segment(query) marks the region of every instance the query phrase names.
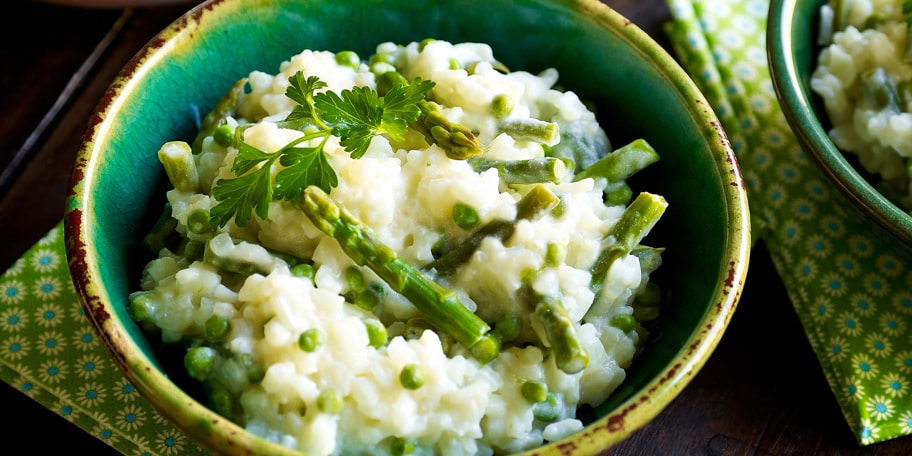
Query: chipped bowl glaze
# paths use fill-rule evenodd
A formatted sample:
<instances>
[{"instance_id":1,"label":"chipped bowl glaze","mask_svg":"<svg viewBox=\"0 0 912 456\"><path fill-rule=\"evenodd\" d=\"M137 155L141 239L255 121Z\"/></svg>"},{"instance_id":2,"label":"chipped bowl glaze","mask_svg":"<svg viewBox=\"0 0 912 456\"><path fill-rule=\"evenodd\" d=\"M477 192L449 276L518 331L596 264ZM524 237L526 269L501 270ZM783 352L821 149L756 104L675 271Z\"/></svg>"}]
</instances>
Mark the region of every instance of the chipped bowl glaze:
<instances>
[{"instance_id":1,"label":"chipped bowl glaze","mask_svg":"<svg viewBox=\"0 0 912 456\"><path fill-rule=\"evenodd\" d=\"M649 245L666 247L663 266L652 277L666 292L666 303L643 352L636 358L622 386L600 407L580 412L586 429L570 437L535 450L529 454L590 455L614 446L659 414L695 376L717 345L736 307L748 268L750 232L745 186L732 148L705 98L671 56L637 26L596 0L504 0L432 2L405 0L212 0L194 7L153 39L128 64L109 87L89 125L75 165L65 215L67 254L74 282L87 316L119 367L147 400L201 446L220 454L297 454L255 437L206 408L168 374L175 363L163 356L132 320L126 308L128 293L137 289L141 269L146 260L139 243L161 208L165 178L156 157L157 150L166 140L193 138L198 120L236 80L254 70L273 71L285 59L304 49L353 50L367 56L380 41L408 42L433 37L452 41L486 41L510 68L536 72L552 65L560 71L562 85L593 101L614 144L645 138L660 152L661 160L633 178L630 185L664 195L670 206L649 239Z\"/></svg>"},{"instance_id":2,"label":"chipped bowl glaze","mask_svg":"<svg viewBox=\"0 0 912 456\"><path fill-rule=\"evenodd\" d=\"M185 3L189 5L191 3L198 3L198 0L33 0L38 2L65 6L69 7L93 9L115 9L133 7L152 7L176 4Z\"/></svg>"}]
</instances>

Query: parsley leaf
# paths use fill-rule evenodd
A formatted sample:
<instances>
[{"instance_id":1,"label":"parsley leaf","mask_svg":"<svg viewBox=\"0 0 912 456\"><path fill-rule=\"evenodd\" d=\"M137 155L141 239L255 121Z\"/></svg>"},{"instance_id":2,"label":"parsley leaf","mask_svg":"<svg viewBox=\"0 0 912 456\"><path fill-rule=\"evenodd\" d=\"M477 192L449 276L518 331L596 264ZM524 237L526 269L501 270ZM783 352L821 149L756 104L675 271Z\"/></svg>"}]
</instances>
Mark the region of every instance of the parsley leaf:
<instances>
[{"instance_id":1,"label":"parsley leaf","mask_svg":"<svg viewBox=\"0 0 912 456\"><path fill-rule=\"evenodd\" d=\"M375 90L365 87L355 87L350 90L346 89L339 94L332 92L325 92L318 94L314 97L315 107L320 110L322 119L333 125L332 134L340 138L340 144L350 153L353 158L360 158L366 153L372 137L381 133L380 127L384 110L384 103Z\"/></svg>"},{"instance_id":2,"label":"parsley leaf","mask_svg":"<svg viewBox=\"0 0 912 456\"><path fill-rule=\"evenodd\" d=\"M252 217L252 212L256 209L256 214L262 219L268 218L268 205L272 198L273 190L270 175L270 166L265 166L253 172L236 178L219 180L218 184L213 190L213 196L221 202L210 209L210 223L214 226L222 226L234 216L237 226L244 226Z\"/></svg>"},{"instance_id":3,"label":"parsley leaf","mask_svg":"<svg viewBox=\"0 0 912 456\"><path fill-rule=\"evenodd\" d=\"M386 113L391 114L412 120L416 120L420 113L417 104L425 98L425 93L431 90L436 84L432 81L423 79L417 76L409 85L397 85L390 89L384 98Z\"/></svg>"},{"instance_id":4,"label":"parsley leaf","mask_svg":"<svg viewBox=\"0 0 912 456\"><path fill-rule=\"evenodd\" d=\"M313 115L313 96L316 91L326 88L327 84L315 76L305 78L303 72L299 71L289 78L289 86L286 90L286 96L298 103L300 108L308 110Z\"/></svg>"},{"instance_id":5,"label":"parsley leaf","mask_svg":"<svg viewBox=\"0 0 912 456\"><path fill-rule=\"evenodd\" d=\"M366 153L374 136L385 134L397 141L403 140L408 131L408 123L416 120L420 114L418 104L435 85L433 81L416 78L412 83L396 85L382 98L374 89L358 86L337 93L323 90L328 84L314 76L306 77L299 71L290 77L286 96L298 104L279 126L300 130L305 134L273 153L264 152L243 141L239 142L238 153L231 168L237 177L218 179L211 195L219 202L210 210L210 221L213 226L222 226L234 218L236 225L244 227L255 215L261 219L268 219L268 208L273 199L294 201L301 198L306 188L313 185L327 192L338 185L338 178L331 166L325 145L330 136L338 136L341 146L356 160ZM296 147L300 144L314 139L322 139L316 147ZM272 168L277 162L281 167L273 179Z\"/></svg>"},{"instance_id":6,"label":"parsley leaf","mask_svg":"<svg viewBox=\"0 0 912 456\"><path fill-rule=\"evenodd\" d=\"M239 150L230 170L239 176L245 173L260 163L270 159L271 154L262 151L242 141L239 145Z\"/></svg>"},{"instance_id":7,"label":"parsley leaf","mask_svg":"<svg viewBox=\"0 0 912 456\"><path fill-rule=\"evenodd\" d=\"M286 167L276 175L276 184L274 196L279 199L290 200L301 196L308 185L315 185L328 193L331 188L338 185L338 179L329 162L326 154L321 148L311 147L304 148L289 148L280 159L280 164Z\"/></svg>"}]
</instances>

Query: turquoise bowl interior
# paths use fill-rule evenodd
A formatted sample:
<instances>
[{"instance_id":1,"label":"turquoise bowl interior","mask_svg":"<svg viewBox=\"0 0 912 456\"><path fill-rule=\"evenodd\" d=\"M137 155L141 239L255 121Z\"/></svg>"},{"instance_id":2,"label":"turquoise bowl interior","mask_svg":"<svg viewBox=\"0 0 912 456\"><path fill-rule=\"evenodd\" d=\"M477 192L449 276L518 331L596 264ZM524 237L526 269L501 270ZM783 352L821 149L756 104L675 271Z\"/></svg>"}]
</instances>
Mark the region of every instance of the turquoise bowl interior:
<instances>
[{"instance_id":1,"label":"turquoise bowl interior","mask_svg":"<svg viewBox=\"0 0 912 456\"><path fill-rule=\"evenodd\" d=\"M830 125L822 101L810 88L810 82L821 47L817 44L820 16L819 9L827 0L773 0L770 4L767 39L767 48L773 85L787 121L804 149L809 153L827 178L854 206L861 216L868 217L901 242L912 246L912 216L892 202L875 188L877 178L865 172L853 155L845 154L836 147L827 134Z\"/></svg>"},{"instance_id":2,"label":"turquoise bowl interior","mask_svg":"<svg viewBox=\"0 0 912 456\"><path fill-rule=\"evenodd\" d=\"M621 387L601 407L580 411L587 428L573 436L536 450L536 454L595 454L615 445L656 416L688 383L711 354L722 335L739 299L748 266L750 243L747 200L737 161L717 118L692 81L667 52L630 21L595 0L508 0L415 2L411 0L222 0L200 3L153 39L123 70L111 86L90 123L75 166L65 216L68 259L76 288L94 327L129 380L164 415L204 447L223 454L292 453L255 437L203 407L188 388L182 390L168 357L162 355L155 340L148 340L126 311L127 295L137 289L141 266L149 259L138 245L163 205L165 178L155 153L166 140L193 139L200 119L235 81L255 69L274 73L282 61L304 49L353 50L368 56L380 41L406 43L430 37L455 41L488 42L507 67L535 72L554 66L561 72L560 84L593 103L614 145L645 137L663 158L630 181L634 189L663 194L670 206L646 243L666 247L664 263L653 279L664 288L666 303L645 351L636 359Z\"/></svg>"}]
</instances>

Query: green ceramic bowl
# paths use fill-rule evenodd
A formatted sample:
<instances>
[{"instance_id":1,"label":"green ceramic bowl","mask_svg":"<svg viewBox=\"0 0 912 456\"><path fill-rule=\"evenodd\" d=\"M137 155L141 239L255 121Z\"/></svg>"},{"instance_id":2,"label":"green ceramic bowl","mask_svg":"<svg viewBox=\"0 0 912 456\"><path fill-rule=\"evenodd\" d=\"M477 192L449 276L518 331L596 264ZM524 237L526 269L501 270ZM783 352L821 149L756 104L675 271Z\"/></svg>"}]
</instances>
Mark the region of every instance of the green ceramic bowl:
<instances>
[{"instance_id":1,"label":"green ceramic bowl","mask_svg":"<svg viewBox=\"0 0 912 456\"><path fill-rule=\"evenodd\" d=\"M164 174L155 154L165 140L193 138L197 116L208 111L236 80L256 69L274 71L283 60L304 49L353 50L367 56L380 41L407 42L433 37L455 42L478 41L489 43L508 67L536 72L553 65L560 71L562 84L597 105L604 127L617 145L642 136L659 151L663 159L636 176L638 185L665 196L670 206L650 238L650 245L666 246L663 265L653 278L667 291L667 303L644 352L636 359L621 387L601 406L584 414L585 430L538 450L536 454L593 454L615 445L656 416L693 378L716 347L736 307L748 267L750 238L745 186L729 142L707 101L670 55L632 22L595 0L470 0L417 2L410 0L223 0L201 3L159 34L127 66L109 88L90 123L75 166L65 219L69 265L86 313L119 367L146 399L200 445L222 454L279 454L292 452L254 437L204 407L168 375L169 364L126 312L127 295L137 289L140 269L147 259L138 245L162 206Z\"/></svg>"},{"instance_id":2,"label":"green ceramic bowl","mask_svg":"<svg viewBox=\"0 0 912 456\"><path fill-rule=\"evenodd\" d=\"M773 0L770 4L767 39L768 54L773 85L787 121L804 149L809 153L829 180L850 200L863 216L868 217L903 243L912 245L912 216L892 202L875 188L878 179L867 174L854 157L841 152L828 136L829 121L821 100L810 88L810 80L821 48L817 43L820 16L819 9L827 0Z\"/></svg>"}]
</instances>

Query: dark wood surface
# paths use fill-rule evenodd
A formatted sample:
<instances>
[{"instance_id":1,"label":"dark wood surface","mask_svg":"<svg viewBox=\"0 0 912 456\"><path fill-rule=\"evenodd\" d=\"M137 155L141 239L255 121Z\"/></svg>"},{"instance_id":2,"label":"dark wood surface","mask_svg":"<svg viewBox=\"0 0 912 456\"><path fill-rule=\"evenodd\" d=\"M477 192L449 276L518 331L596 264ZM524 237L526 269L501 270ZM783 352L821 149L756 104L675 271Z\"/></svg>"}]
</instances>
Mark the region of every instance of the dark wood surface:
<instances>
[{"instance_id":1,"label":"dark wood surface","mask_svg":"<svg viewBox=\"0 0 912 456\"><path fill-rule=\"evenodd\" d=\"M620 455L912 455L912 437L900 438L859 449L846 425L762 243L755 248L742 299L726 333L706 365L676 399L650 423L606 454ZM186 4L150 8L89 10L25 1L6 15L10 21L0 29L0 111L7 113L0 125L0 270L4 270L62 218L64 199L71 166L90 112L116 74L141 46L191 6ZM98 456L117 452L5 384L0 384L0 401L6 417L2 434L7 442L23 442L29 454L54 454L77 450ZM671 18L664 0L605 1L668 46L661 26Z\"/></svg>"}]
</instances>

